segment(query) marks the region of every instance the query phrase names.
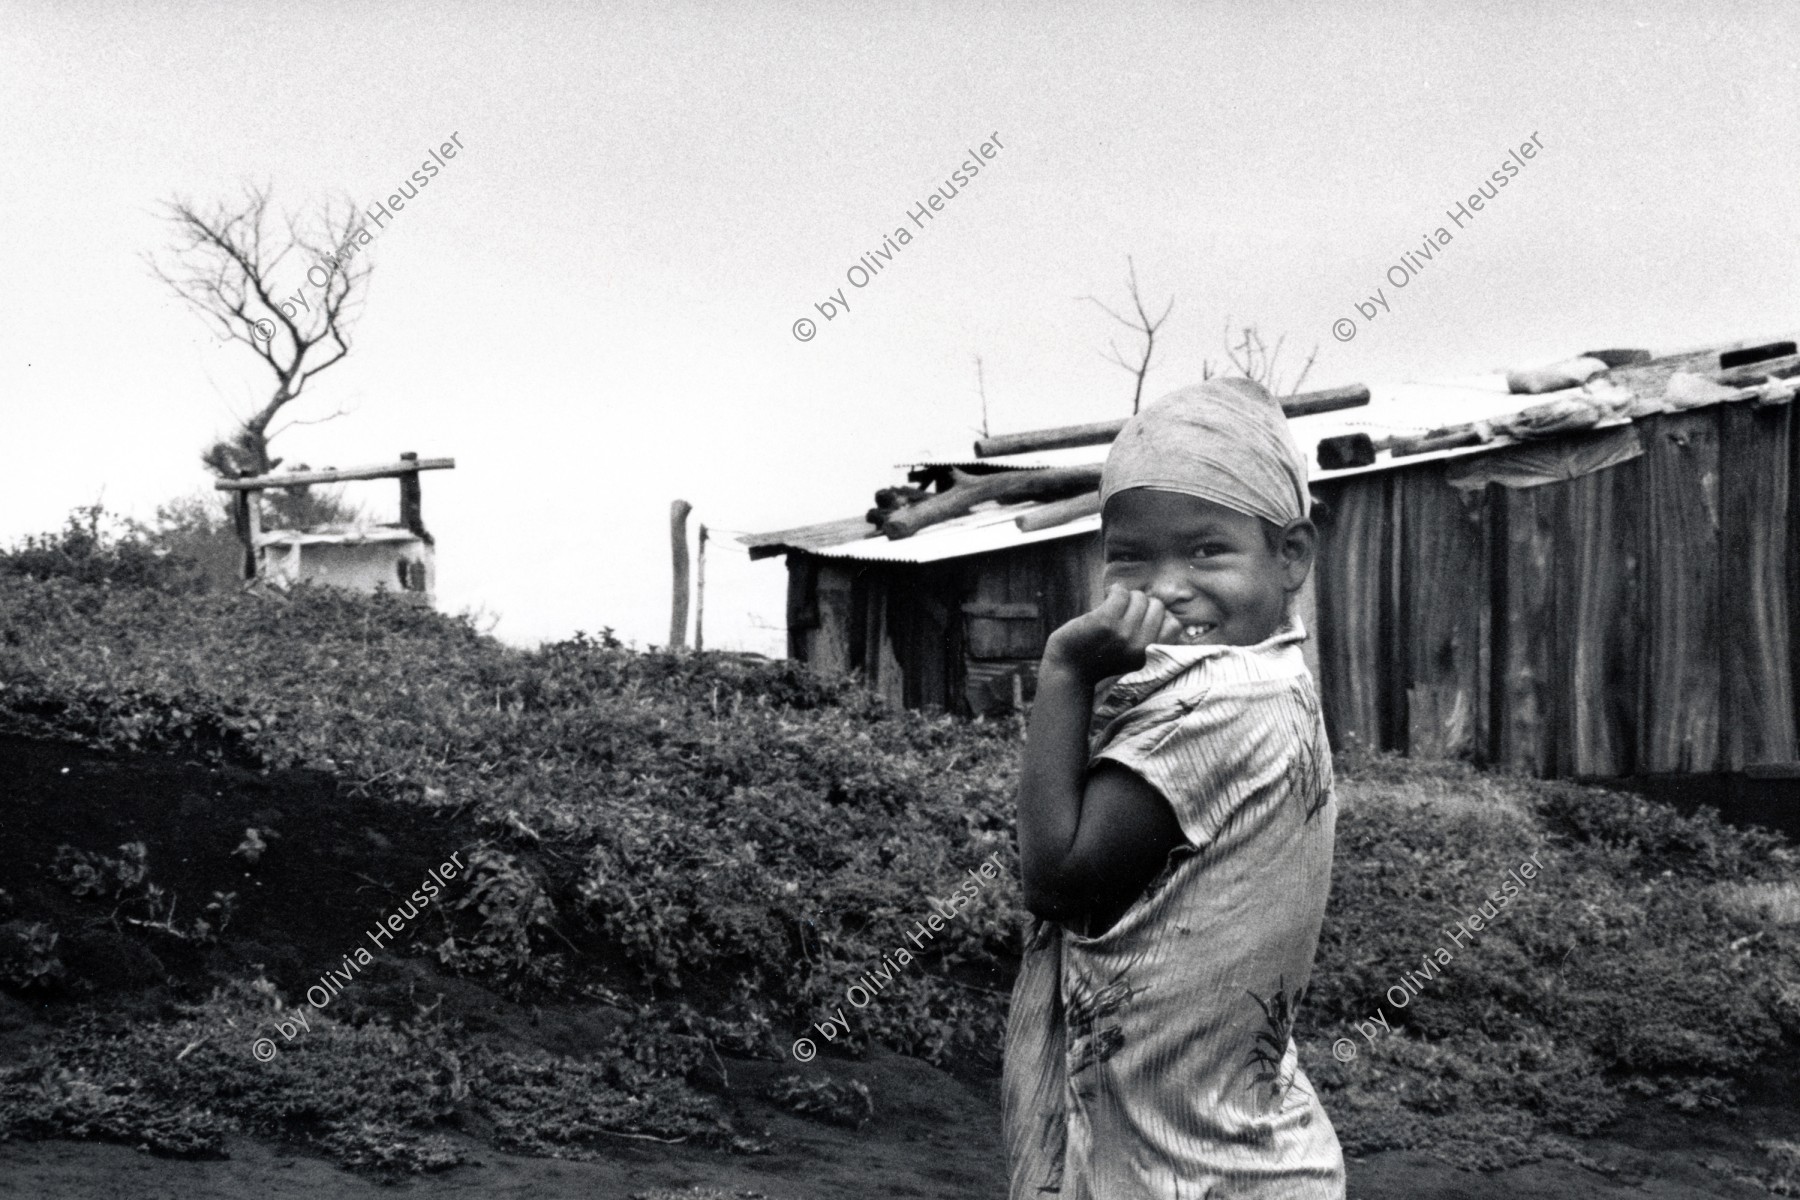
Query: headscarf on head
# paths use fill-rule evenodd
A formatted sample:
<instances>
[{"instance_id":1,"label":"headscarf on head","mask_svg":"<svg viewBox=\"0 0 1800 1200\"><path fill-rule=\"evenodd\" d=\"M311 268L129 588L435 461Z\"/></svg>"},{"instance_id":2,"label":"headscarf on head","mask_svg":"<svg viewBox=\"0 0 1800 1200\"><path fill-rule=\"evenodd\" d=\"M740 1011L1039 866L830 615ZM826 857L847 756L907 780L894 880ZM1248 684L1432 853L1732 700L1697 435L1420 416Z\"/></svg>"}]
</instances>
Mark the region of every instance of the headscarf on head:
<instances>
[{"instance_id":1,"label":"headscarf on head","mask_svg":"<svg viewBox=\"0 0 1800 1200\"><path fill-rule=\"evenodd\" d=\"M1102 505L1119 492L1133 488L1151 488L1195 496L1282 525L1306 517L1310 509L1306 465L1289 432L1286 417L1278 402L1259 384L1244 378L1216 379L1176 391L1148 405L1128 421L1112 445L1103 470L1100 494Z\"/></svg>"}]
</instances>

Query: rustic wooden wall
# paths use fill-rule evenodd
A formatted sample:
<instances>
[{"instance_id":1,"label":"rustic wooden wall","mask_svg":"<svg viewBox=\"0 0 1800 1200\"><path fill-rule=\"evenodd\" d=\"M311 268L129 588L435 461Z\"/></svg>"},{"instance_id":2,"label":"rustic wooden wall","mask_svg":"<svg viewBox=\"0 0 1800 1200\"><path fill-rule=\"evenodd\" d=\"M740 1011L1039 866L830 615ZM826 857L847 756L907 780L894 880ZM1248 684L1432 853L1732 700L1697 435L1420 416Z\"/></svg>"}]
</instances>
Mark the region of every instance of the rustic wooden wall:
<instances>
[{"instance_id":1,"label":"rustic wooden wall","mask_svg":"<svg viewBox=\"0 0 1800 1200\"><path fill-rule=\"evenodd\" d=\"M1441 461L1318 484L1331 513L1322 530L1312 622L1331 742L1436 757L1468 757L1550 777L1711 772L1800 758L1800 639L1795 628L1800 573L1800 424L1790 408L1733 404L1642 419L1634 426L1642 455L1574 478L1530 486L1452 486ZM908 705L992 713L1010 707L1015 676L1028 698L1047 633L1098 601L1101 564L1097 533L932 565L867 564L789 555L789 653L829 669L863 671L871 686Z\"/></svg>"},{"instance_id":2,"label":"rustic wooden wall","mask_svg":"<svg viewBox=\"0 0 1800 1200\"><path fill-rule=\"evenodd\" d=\"M1374 746L1430 756L1467 756L1546 776L1614 776L1727 770L1800 758L1800 702L1793 682L1800 665L1793 611L1800 586L1800 496L1791 484L1800 468L1800 426L1789 409L1733 404L1639 420L1640 457L1568 480L1458 494L1433 463L1327 483L1318 489L1332 507L1318 566L1322 689L1333 744Z\"/></svg>"},{"instance_id":3,"label":"rustic wooden wall","mask_svg":"<svg viewBox=\"0 0 1800 1200\"><path fill-rule=\"evenodd\" d=\"M1493 761L1536 774L1552 774L1555 766L1553 732L1559 719L1555 673L1559 670L1554 553L1559 507L1555 484L1530 489L1492 488L1489 511L1493 526L1492 584L1489 601L1492 613L1491 694L1489 745Z\"/></svg>"},{"instance_id":4,"label":"rustic wooden wall","mask_svg":"<svg viewBox=\"0 0 1800 1200\"><path fill-rule=\"evenodd\" d=\"M959 569L952 563L914 566L895 565L884 568L890 636L901 679L901 701L909 708L931 707L956 711L956 698L962 687L964 649L962 623L956 611L960 592Z\"/></svg>"},{"instance_id":5,"label":"rustic wooden wall","mask_svg":"<svg viewBox=\"0 0 1800 1200\"><path fill-rule=\"evenodd\" d=\"M1398 530L1398 608L1395 625L1403 674L1399 686L1404 708L1404 740L1393 748L1428 757L1445 758L1476 755L1480 731L1486 728L1487 695L1484 648L1488 635L1488 554L1483 523L1486 495L1481 490L1461 491L1446 484L1440 471L1413 469L1394 474L1393 494L1404 517Z\"/></svg>"},{"instance_id":6,"label":"rustic wooden wall","mask_svg":"<svg viewBox=\"0 0 1800 1200\"><path fill-rule=\"evenodd\" d=\"M1793 424L1791 407L1756 410L1740 404L1727 406L1722 415L1720 500L1723 531L1719 606L1723 652L1720 705L1721 759L1725 768L1796 759L1795 699L1792 669L1792 591L1788 588Z\"/></svg>"},{"instance_id":7,"label":"rustic wooden wall","mask_svg":"<svg viewBox=\"0 0 1800 1200\"><path fill-rule=\"evenodd\" d=\"M1618 776L1636 773L1637 735L1644 695L1640 668L1645 654L1642 502L1646 464L1640 458L1537 491L1554 490L1557 506L1555 561L1556 668L1551 672L1556 719L1547 775Z\"/></svg>"},{"instance_id":8,"label":"rustic wooden wall","mask_svg":"<svg viewBox=\"0 0 1800 1200\"><path fill-rule=\"evenodd\" d=\"M1100 554L1097 533L1033 544L1011 551L975 556L963 561L963 590L959 603L966 651L963 702L966 712L997 713L1011 708L1014 678L1020 680L1020 694L1028 700L1035 692L1037 664L1050 631L1090 608L1098 597Z\"/></svg>"},{"instance_id":9,"label":"rustic wooden wall","mask_svg":"<svg viewBox=\"0 0 1800 1200\"><path fill-rule=\"evenodd\" d=\"M1650 418L1642 432L1646 448L1644 511L1646 683L1638 736L1640 766L1647 773L1712 771L1718 766L1720 673L1719 608L1720 569L1718 409Z\"/></svg>"},{"instance_id":10,"label":"rustic wooden wall","mask_svg":"<svg viewBox=\"0 0 1800 1200\"><path fill-rule=\"evenodd\" d=\"M1331 509L1316 565L1322 697L1333 747L1375 749L1386 747L1384 734L1393 724L1384 682L1394 643L1392 538L1396 527L1391 504L1390 473L1363 476L1317 489Z\"/></svg>"}]
</instances>

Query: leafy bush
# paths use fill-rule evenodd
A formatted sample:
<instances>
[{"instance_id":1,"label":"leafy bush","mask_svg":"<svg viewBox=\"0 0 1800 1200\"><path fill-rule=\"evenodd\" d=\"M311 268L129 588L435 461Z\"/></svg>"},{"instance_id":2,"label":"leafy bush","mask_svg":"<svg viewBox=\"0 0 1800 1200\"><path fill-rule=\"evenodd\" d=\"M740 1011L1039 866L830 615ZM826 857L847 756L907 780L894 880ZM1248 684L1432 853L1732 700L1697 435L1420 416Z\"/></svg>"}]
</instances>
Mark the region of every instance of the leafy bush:
<instances>
[{"instance_id":1,"label":"leafy bush","mask_svg":"<svg viewBox=\"0 0 1800 1200\"><path fill-rule=\"evenodd\" d=\"M535 877L514 856L493 848L481 847L471 851L467 874L472 883L451 908L476 910L482 920L471 938L448 937L436 950L440 962L460 972L511 982L526 980L553 985L561 976L561 964L554 955L537 951L545 930L552 928L555 909Z\"/></svg>"},{"instance_id":2,"label":"leafy bush","mask_svg":"<svg viewBox=\"0 0 1800 1200\"><path fill-rule=\"evenodd\" d=\"M798 1075L788 1074L779 1079L768 1088L768 1097L784 1108L834 1124L852 1128L860 1128L874 1116L874 1104L868 1087L858 1080L840 1081L828 1075L809 1082Z\"/></svg>"},{"instance_id":3,"label":"leafy bush","mask_svg":"<svg viewBox=\"0 0 1800 1200\"><path fill-rule=\"evenodd\" d=\"M236 893L214 893L204 912L211 916L200 916L183 925L174 920L175 900L150 879L146 845L139 841L118 846L122 858L115 858L96 852L79 850L66 844L58 847L50 871L75 897L95 899L113 904L112 915L136 927L157 932L185 942L209 943L229 923L235 907Z\"/></svg>"},{"instance_id":4,"label":"leafy bush","mask_svg":"<svg viewBox=\"0 0 1800 1200\"><path fill-rule=\"evenodd\" d=\"M635 1044L612 1047L647 1074L609 1077L602 1066L511 1060L463 1077L513 1146L579 1153L579 1131L596 1120L635 1123L654 1137L717 1136L715 1113L679 1089L721 1050L773 1058L899 944L929 905L993 852L1009 863L1018 742L1010 727L889 709L853 683L743 656L633 653L605 631L520 652L481 636L468 619L305 584L282 598L93 587L62 577L0 579L0 731L333 771L356 791L379 792L475 820L482 835L443 963L520 993L588 996L622 988L639 1011ZM1466 1142L1473 1112L1489 1159L1524 1153L1547 1134L1582 1137L1616 1116L1627 1088L1687 1106L1730 1103L1732 1082L1800 1029L1800 962L1794 929L1741 888L1794 876L1794 852L1778 840L1611 792L1483 774L1470 767L1361 756L1343 762L1334 891L1296 1041L1348 1148ZM872 1043L959 1068L996 1068L1023 923L1015 881L1005 871L865 1008L833 1053L859 1053ZM1516 864L1535 852L1546 868L1524 896L1401 1009L1385 997ZM1344 1064L1330 1047L1384 1007L1393 1030ZM394 1129L429 1129L424 1112L361 1134L377 1164ZM563 1095L602 1082L653 1102Z\"/></svg>"},{"instance_id":5,"label":"leafy bush","mask_svg":"<svg viewBox=\"0 0 1800 1200\"><path fill-rule=\"evenodd\" d=\"M157 552L194 562L204 586L199 590L234 590L242 585L245 551L231 516L229 498L213 489L161 503L141 535Z\"/></svg>"},{"instance_id":6,"label":"leafy bush","mask_svg":"<svg viewBox=\"0 0 1800 1200\"><path fill-rule=\"evenodd\" d=\"M1730 1106L1739 1079L1783 1044L1782 1003L1800 979L1800 941L1772 920L1723 900L1736 880L1792 876L1795 853L1773 834L1731 829L1708 810L1685 817L1634 795L1485 774L1471 768L1374 757L1339 783L1343 803L1331 904L1299 1041L1308 1071L1323 1090L1348 1098L1326 1104L1348 1149L1435 1142L1478 1152L1465 1129L1467 1112L1526 1114L1519 1138L1544 1131L1585 1137L1620 1115L1624 1090L1665 1098L1676 1109ZM1459 943L1445 931L1497 891L1508 870L1535 853L1545 868L1494 924ZM1400 1008L1386 994L1440 945L1454 958ZM1356 1028L1379 1012L1394 1029L1371 1043ZM1340 1036L1352 1039L1359 1055L1346 1066L1329 1051ZM1413 1140L1395 1143L1394 1121L1408 1116Z\"/></svg>"},{"instance_id":7,"label":"leafy bush","mask_svg":"<svg viewBox=\"0 0 1800 1200\"><path fill-rule=\"evenodd\" d=\"M66 975L64 965L56 954L56 946L60 936L46 924L37 922L10 921L0 925L0 986L21 992L52 990L61 984Z\"/></svg>"},{"instance_id":8,"label":"leafy bush","mask_svg":"<svg viewBox=\"0 0 1800 1200\"><path fill-rule=\"evenodd\" d=\"M120 845L121 858L115 859L94 852L80 851L68 845L59 846L52 864L52 873L77 897L91 897L103 900L120 898L143 889L148 876L147 849L142 841Z\"/></svg>"},{"instance_id":9,"label":"leafy bush","mask_svg":"<svg viewBox=\"0 0 1800 1200\"><path fill-rule=\"evenodd\" d=\"M287 1011L271 983L258 980L222 986L203 1002L175 1006L175 1019L146 1023L80 1013L16 1067L0 1069L0 1140L18 1135L88 1137L147 1145L156 1153L192 1157L220 1156L224 1136L238 1129L310 1142L348 1167L389 1175L441 1169L463 1160L446 1135L467 1111L494 1128L501 1146L559 1157L585 1157L610 1134L730 1144L734 1133L715 1102L683 1086L683 1076L708 1052L638 1017L617 1032L602 1062L468 1045L457 1029L420 1020L401 1025L381 1018L351 1026L322 1011L307 1011L307 1029L281 1041L265 1062L252 1054L253 1042Z\"/></svg>"},{"instance_id":10,"label":"leafy bush","mask_svg":"<svg viewBox=\"0 0 1800 1200\"><path fill-rule=\"evenodd\" d=\"M578 638L526 653L481 638L466 621L367 596L301 585L285 598L108 593L51 580L0 589L0 626L30 633L30 644L0 654L0 729L80 739L100 747L213 754L272 766L320 766L477 817L497 847L464 900L482 914L480 929L441 948L443 961L484 977L551 986L562 936L596 936L602 965L650 989L699 987L735 1026L732 1045L766 1039L775 1025L801 1026L895 946L936 895L1009 840L1014 743L1005 731L915 713L891 714L865 692L789 665L728 657L633 653L609 638ZM1000 998L967 985L1003 983L1018 941L1014 884L1001 880L945 934L862 1032L941 1063L962 1053L997 1064Z\"/></svg>"},{"instance_id":11,"label":"leafy bush","mask_svg":"<svg viewBox=\"0 0 1800 1200\"><path fill-rule=\"evenodd\" d=\"M0 576L15 575L38 580L65 578L88 584L155 589L179 593L205 589L204 571L194 559L154 543L152 531L134 520L107 513L102 503L76 508L62 530L27 536L10 550L0 551Z\"/></svg>"}]
</instances>

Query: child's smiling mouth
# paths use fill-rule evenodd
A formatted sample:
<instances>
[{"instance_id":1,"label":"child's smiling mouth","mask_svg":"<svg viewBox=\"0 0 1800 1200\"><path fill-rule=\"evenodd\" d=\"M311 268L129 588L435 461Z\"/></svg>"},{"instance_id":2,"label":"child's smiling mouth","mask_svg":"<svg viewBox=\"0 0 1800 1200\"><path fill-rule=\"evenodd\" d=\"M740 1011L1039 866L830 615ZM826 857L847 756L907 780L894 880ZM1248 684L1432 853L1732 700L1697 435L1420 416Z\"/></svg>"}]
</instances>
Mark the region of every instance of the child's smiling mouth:
<instances>
[{"instance_id":1,"label":"child's smiling mouth","mask_svg":"<svg viewBox=\"0 0 1800 1200\"><path fill-rule=\"evenodd\" d=\"M1201 644L1207 636L1214 632L1217 627L1216 623L1202 622L1195 623L1183 623L1177 640L1179 644L1188 645Z\"/></svg>"}]
</instances>

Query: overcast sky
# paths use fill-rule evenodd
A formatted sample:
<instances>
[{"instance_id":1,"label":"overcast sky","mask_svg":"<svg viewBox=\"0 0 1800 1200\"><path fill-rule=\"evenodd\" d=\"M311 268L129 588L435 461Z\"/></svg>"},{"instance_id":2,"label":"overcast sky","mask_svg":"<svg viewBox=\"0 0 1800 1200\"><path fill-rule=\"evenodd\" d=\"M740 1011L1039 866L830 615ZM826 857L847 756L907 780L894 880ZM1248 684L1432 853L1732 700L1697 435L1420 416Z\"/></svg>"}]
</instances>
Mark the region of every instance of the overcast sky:
<instances>
[{"instance_id":1,"label":"overcast sky","mask_svg":"<svg viewBox=\"0 0 1800 1200\"><path fill-rule=\"evenodd\" d=\"M667 638L669 500L683 496L716 531L770 529L857 514L911 456L965 450L981 418L973 358L982 356L994 432L1126 415L1131 381L1099 355L1116 329L1082 294L1123 302L1125 255L1134 256L1146 296L1176 299L1148 390L1154 395L1198 379L1228 316L1287 336L1289 360L1319 346L1309 386L1436 377L1543 361L1603 345L1675 348L1795 327L1800 9L1792 4L1194 4L66 4L7 1L0 8L0 542L59 526L72 507L94 501L147 517L159 501L209 486L198 452L271 392L269 374L244 345L222 342L148 274L140 256L168 241L156 206L175 194L210 203L258 180L296 209L344 192L372 205L455 133L464 148L368 247L376 273L350 357L315 380L296 416L351 415L283 433L275 452L316 466L451 454L458 469L424 476L424 515L438 542L440 608L489 613L498 635L521 645L608 625L643 645ZM780 653L784 576L779 560L752 565L721 535L709 560L708 643ZM1461 227L1444 216L1534 135L1544 149ZM985 139L1003 148L921 227L907 217ZM1384 273L1442 225L1453 237L1401 290ZM899 227L914 236L860 289L845 273ZM841 290L851 309L828 321L814 305ZM352 486L393 511L393 483ZM1380 289L1388 306L1367 320L1354 307Z\"/></svg>"}]
</instances>

